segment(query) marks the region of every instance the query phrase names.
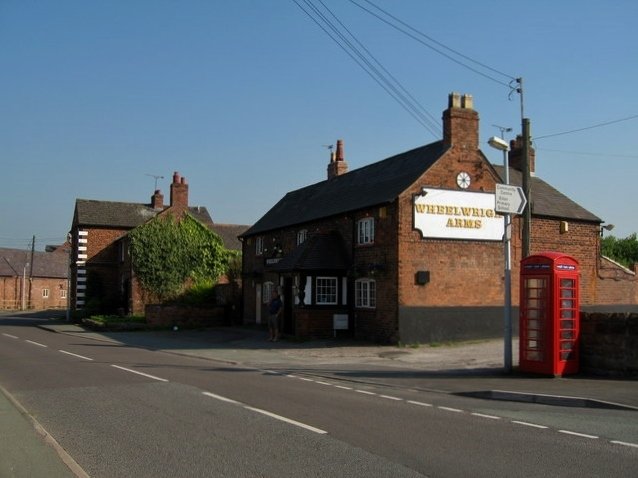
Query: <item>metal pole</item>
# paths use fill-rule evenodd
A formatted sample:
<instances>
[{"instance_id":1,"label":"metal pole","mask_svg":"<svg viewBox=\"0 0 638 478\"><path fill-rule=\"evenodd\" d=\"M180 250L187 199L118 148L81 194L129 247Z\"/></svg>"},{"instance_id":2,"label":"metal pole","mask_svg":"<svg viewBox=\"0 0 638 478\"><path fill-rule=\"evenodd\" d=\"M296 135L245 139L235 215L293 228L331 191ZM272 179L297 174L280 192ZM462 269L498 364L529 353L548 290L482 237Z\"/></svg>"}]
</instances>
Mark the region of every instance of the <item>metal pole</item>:
<instances>
[{"instance_id":1,"label":"metal pole","mask_svg":"<svg viewBox=\"0 0 638 478\"><path fill-rule=\"evenodd\" d=\"M504 289L504 369L506 373L512 372L512 329L511 296L511 217L509 213L504 214L504 282L505 280ZM503 157L505 173L505 184L509 186L509 170L508 151L503 149Z\"/></svg>"}]
</instances>

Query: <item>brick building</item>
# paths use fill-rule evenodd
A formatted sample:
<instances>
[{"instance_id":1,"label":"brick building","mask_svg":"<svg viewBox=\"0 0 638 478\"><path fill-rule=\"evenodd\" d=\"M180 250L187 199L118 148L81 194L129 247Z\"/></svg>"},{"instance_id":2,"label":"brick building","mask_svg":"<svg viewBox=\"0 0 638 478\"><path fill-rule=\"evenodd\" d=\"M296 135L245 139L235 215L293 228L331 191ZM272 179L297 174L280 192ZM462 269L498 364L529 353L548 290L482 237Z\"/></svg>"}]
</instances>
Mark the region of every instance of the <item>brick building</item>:
<instances>
[{"instance_id":1,"label":"brick building","mask_svg":"<svg viewBox=\"0 0 638 478\"><path fill-rule=\"evenodd\" d=\"M155 191L149 204L80 199L76 200L74 215L70 233L72 238L71 295L71 309L76 311L85 309L98 310L104 312L143 313L146 300L132 270L128 248L127 234L133 229L161 215L172 214L177 217L187 213L220 236L226 248L232 250L240 250L241 245L237 238L240 233L246 230L247 226L214 224L206 208L198 206L189 206L189 187L185 179L175 172L170 187L170 203L165 206L163 193L159 190Z\"/></svg>"},{"instance_id":2,"label":"brick building","mask_svg":"<svg viewBox=\"0 0 638 478\"><path fill-rule=\"evenodd\" d=\"M504 168L490 164L479 148L479 118L470 95L451 94L443 117L443 139L349 172L341 140L329 161L326 180L288 193L243 235L244 323L265 323L270 290L277 287L284 299L283 332L300 336L330 336L337 332L379 341L417 342L502 336L503 307L503 218L494 212L495 184L503 182ZM531 156L532 223L531 228L531 251L557 250L575 256L581 265L581 304L587 307L616 304L635 306L638 302L635 274L599 258L601 220L534 175L534 152ZM515 217L512 232L512 295L514 304L518 303L518 277L522 246L520 218ZM514 140L510 152L510 184L522 185L520 140ZM624 280L604 279L625 274Z\"/></svg>"},{"instance_id":3,"label":"brick building","mask_svg":"<svg viewBox=\"0 0 638 478\"><path fill-rule=\"evenodd\" d=\"M11 310L42 310L54 308L66 308L68 292L69 256L69 247L62 246L51 248L51 252L32 251L6 248L0 248L0 308Z\"/></svg>"}]
</instances>

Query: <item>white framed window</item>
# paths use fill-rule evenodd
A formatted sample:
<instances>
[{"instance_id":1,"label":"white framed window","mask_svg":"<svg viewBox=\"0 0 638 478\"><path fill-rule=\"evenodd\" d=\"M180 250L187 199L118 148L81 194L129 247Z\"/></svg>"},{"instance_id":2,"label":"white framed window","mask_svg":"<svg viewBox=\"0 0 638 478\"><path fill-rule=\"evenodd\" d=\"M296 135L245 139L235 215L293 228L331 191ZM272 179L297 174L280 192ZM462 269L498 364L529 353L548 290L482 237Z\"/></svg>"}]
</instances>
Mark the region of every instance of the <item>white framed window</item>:
<instances>
[{"instance_id":1,"label":"white framed window","mask_svg":"<svg viewBox=\"0 0 638 478\"><path fill-rule=\"evenodd\" d=\"M257 237L255 241L255 247L256 255L262 255L263 253L264 245L264 241L263 237Z\"/></svg>"},{"instance_id":2,"label":"white framed window","mask_svg":"<svg viewBox=\"0 0 638 478\"><path fill-rule=\"evenodd\" d=\"M337 292L338 282L336 277L317 277L315 282L316 286L316 304L321 305L337 305Z\"/></svg>"},{"instance_id":3,"label":"white framed window","mask_svg":"<svg viewBox=\"0 0 638 478\"><path fill-rule=\"evenodd\" d=\"M299 245L306 241L308 231L305 229L298 231L297 236L297 245Z\"/></svg>"},{"instance_id":4,"label":"white framed window","mask_svg":"<svg viewBox=\"0 0 638 478\"><path fill-rule=\"evenodd\" d=\"M67 290L65 289L61 289L60 292L60 298L62 299L66 299L67 297Z\"/></svg>"},{"instance_id":5,"label":"white framed window","mask_svg":"<svg viewBox=\"0 0 638 478\"><path fill-rule=\"evenodd\" d=\"M42 298L48 298L50 292L48 288L44 288L43 290L42 288Z\"/></svg>"},{"instance_id":6,"label":"white framed window","mask_svg":"<svg viewBox=\"0 0 638 478\"><path fill-rule=\"evenodd\" d=\"M370 244L374 243L374 233L375 235L374 226L374 218L366 218L358 221L357 226L357 244Z\"/></svg>"},{"instance_id":7,"label":"white framed window","mask_svg":"<svg viewBox=\"0 0 638 478\"><path fill-rule=\"evenodd\" d=\"M376 308L376 281L372 279L359 279L355 281L355 306L361 308Z\"/></svg>"},{"instance_id":8,"label":"white framed window","mask_svg":"<svg viewBox=\"0 0 638 478\"><path fill-rule=\"evenodd\" d=\"M262 286L262 302L267 305L270 301L272 297L272 292L274 289L275 285L273 282L267 281L269 282L264 282Z\"/></svg>"}]
</instances>

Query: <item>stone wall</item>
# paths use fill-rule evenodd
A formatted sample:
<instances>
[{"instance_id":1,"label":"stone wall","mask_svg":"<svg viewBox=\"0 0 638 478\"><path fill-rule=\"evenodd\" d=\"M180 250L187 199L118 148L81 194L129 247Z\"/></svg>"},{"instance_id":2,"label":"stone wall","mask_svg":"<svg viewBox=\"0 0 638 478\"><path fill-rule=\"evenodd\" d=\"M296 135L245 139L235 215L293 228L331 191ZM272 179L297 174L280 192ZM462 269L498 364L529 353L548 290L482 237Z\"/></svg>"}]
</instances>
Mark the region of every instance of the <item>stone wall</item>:
<instances>
[{"instance_id":1,"label":"stone wall","mask_svg":"<svg viewBox=\"0 0 638 478\"><path fill-rule=\"evenodd\" d=\"M580 362L582 371L597 374L636 377L638 376L638 313L615 313L581 312L581 327Z\"/></svg>"}]
</instances>

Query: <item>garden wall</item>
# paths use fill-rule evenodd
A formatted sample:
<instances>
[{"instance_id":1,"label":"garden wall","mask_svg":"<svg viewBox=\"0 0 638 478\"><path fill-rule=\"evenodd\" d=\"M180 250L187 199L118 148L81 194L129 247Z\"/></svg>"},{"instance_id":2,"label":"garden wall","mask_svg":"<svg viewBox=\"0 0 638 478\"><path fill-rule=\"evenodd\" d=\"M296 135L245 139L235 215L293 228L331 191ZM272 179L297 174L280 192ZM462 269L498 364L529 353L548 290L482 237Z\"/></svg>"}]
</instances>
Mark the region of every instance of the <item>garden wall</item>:
<instances>
[{"instance_id":1,"label":"garden wall","mask_svg":"<svg viewBox=\"0 0 638 478\"><path fill-rule=\"evenodd\" d=\"M638 377L638 313L611 313L585 312L581 311L581 325L580 362L582 371L598 374L633 377Z\"/></svg>"},{"instance_id":2,"label":"garden wall","mask_svg":"<svg viewBox=\"0 0 638 478\"><path fill-rule=\"evenodd\" d=\"M161 327L176 325L182 327L207 327L227 325L227 321L224 306L200 307L177 305L156 305L152 304L145 307L146 320L149 325Z\"/></svg>"}]
</instances>

